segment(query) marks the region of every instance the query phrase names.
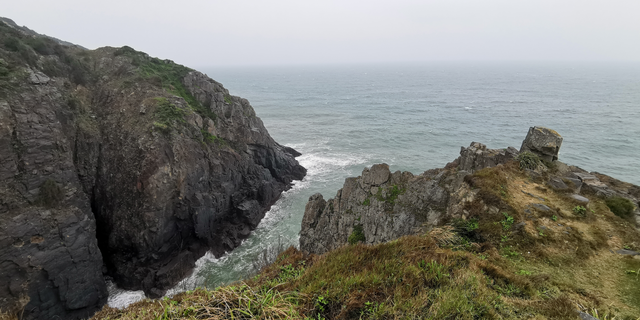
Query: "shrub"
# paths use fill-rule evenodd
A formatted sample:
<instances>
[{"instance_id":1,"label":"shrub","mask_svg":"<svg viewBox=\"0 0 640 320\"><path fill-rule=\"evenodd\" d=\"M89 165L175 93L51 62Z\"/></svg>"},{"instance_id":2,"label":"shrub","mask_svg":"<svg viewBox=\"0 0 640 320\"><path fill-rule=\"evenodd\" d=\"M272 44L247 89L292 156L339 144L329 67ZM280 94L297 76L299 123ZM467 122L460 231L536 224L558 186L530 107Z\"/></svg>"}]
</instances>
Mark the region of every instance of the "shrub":
<instances>
[{"instance_id":1,"label":"shrub","mask_svg":"<svg viewBox=\"0 0 640 320\"><path fill-rule=\"evenodd\" d=\"M355 244L359 242L365 242L366 240L365 236L363 232L363 228L362 225L355 225L352 232L348 239L349 244Z\"/></svg>"},{"instance_id":2,"label":"shrub","mask_svg":"<svg viewBox=\"0 0 640 320\"><path fill-rule=\"evenodd\" d=\"M528 151L526 151L519 154L516 159L519 163L521 169L526 169L535 170L541 163L541 161L538 156Z\"/></svg>"},{"instance_id":3,"label":"shrub","mask_svg":"<svg viewBox=\"0 0 640 320\"><path fill-rule=\"evenodd\" d=\"M5 48L10 51L16 52L18 51L21 44L20 42L21 41L16 38L12 37L9 37L4 40L4 44L3 42Z\"/></svg>"},{"instance_id":4,"label":"shrub","mask_svg":"<svg viewBox=\"0 0 640 320\"><path fill-rule=\"evenodd\" d=\"M606 200L605 203L614 214L620 217L624 218L628 218L632 216L635 207L633 203L629 200L625 198L619 197L613 197Z\"/></svg>"},{"instance_id":5,"label":"shrub","mask_svg":"<svg viewBox=\"0 0 640 320\"><path fill-rule=\"evenodd\" d=\"M585 216L586 214L586 208L582 206L578 205L579 206L576 206L572 209L574 213L581 216Z\"/></svg>"},{"instance_id":6,"label":"shrub","mask_svg":"<svg viewBox=\"0 0 640 320\"><path fill-rule=\"evenodd\" d=\"M154 114L158 121L154 122L154 126L164 131L169 129L173 127L175 122L179 122L184 123L185 111L179 108L170 102L165 98L160 97L156 98L157 104L157 108Z\"/></svg>"}]
</instances>

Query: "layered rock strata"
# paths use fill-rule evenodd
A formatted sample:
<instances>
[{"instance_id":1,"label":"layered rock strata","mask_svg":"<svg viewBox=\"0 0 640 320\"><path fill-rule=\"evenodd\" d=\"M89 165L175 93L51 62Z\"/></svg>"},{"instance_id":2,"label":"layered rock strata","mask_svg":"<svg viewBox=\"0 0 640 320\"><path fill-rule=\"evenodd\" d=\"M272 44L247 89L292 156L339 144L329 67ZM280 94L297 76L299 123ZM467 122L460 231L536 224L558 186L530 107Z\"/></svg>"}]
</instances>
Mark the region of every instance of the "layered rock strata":
<instances>
[{"instance_id":1,"label":"layered rock strata","mask_svg":"<svg viewBox=\"0 0 640 320\"><path fill-rule=\"evenodd\" d=\"M0 116L0 309L23 313L24 319L84 318L106 303L107 294L103 272L112 277L119 286L134 290L143 289L150 297L158 297L190 272L196 260L209 250L218 256L238 246L256 226L269 208L295 179L301 179L307 171L293 158L300 153L274 142L247 100L233 96L220 84L205 75L168 61L154 58L129 48L103 48L93 51L61 45L53 40L28 34L0 21Z\"/></svg>"}]
</instances>

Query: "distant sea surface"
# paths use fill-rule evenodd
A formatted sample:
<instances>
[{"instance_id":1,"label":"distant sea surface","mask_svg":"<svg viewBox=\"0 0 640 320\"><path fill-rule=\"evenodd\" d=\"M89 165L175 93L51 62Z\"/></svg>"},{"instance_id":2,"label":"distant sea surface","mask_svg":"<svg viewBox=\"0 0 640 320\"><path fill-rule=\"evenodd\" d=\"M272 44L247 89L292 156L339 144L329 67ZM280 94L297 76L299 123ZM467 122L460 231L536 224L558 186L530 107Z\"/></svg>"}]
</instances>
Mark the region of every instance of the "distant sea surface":
<instances>
[{"instance_id":1,"label":"distant sea surface","mask_svg":"<svg viewBox=\"0 0 640 320\"><path fill-rule=\"evenodd\" d=\"M252 262L265 248L277 245L297 245L304 208L309 196L320 191L326 199L333 198L347 177L360 175L364 167L384 162L393 170L410 171L416 174L442 166L458 157L461 146L467 146L473 141L484 143L491 149L515 146L518 150L530 126L544 126L558 131L564 139L559 156L560 161L640 185L640 63L433 63L428 64L290 67L199 68L205 73L225 86L231 94L248 99L274 139L280 143L294 148L303 154L297 159L308 171L307 177L282 195L250 237L238 248L219 259L207 255L200 260L194 274L169 293L189 290L196 286L214 287L244 278L252 272ZM142 292L126 292L111 286L111 306L122 306L141 298Z\"/></svg>"}]
</instances>

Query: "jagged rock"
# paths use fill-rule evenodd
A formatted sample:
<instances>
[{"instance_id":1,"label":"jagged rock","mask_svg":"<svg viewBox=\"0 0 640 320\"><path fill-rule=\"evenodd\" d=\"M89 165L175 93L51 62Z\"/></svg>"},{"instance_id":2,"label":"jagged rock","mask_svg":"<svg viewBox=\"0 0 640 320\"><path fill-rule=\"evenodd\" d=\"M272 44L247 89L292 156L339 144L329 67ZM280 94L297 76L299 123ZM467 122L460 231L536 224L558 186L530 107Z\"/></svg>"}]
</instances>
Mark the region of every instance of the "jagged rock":
<instances>
[{"instance_id":1,"label":"jagged rock","mask_svg":"<svg viewBox=\"0 0 640 320\"><path fill-rule=\"evenodd\" d=\"M542 127L531 127L529 130L527 135L522 144L520 151L521 152L529 151L539 156L543 160L551 162L558 159L558 153L562 143L563 139L556 131Z\"/></svg>"},{"instance_id":2,"label":"jagged rock","mask_svg":"<svg viewBox=\"0 0 640 320\"><path fill-rule=\"evenodd\" d=\"M364 169L361 176L354 178L347 178L342 189L337 192L336 197L325 201L322 195L316 194L310 198L305 210L300 235L300 247L302 251L320 254L344 245L356 225L361 225L367 244L374 244L392 240L402 236L420 232L437 225L445 218L466 218L463 208L466 203L473 201L476 192L468 184L463 182L464 177L475 171L507 163L517 157L518 151L512 147L505 149L489 149L481 143L474 142L467 148L461 147L460 156L443 169L433 169L416 176L408 172L390 172L388 165L380 164ZM492 212L498 210L496 207L486 208Z\"/></svg>"},{"instance_id":3,"label":"jagged rock","mask_svg":"<svg viewBox=\"0 0 640 320\"><path fill-rule=\"evenodd\" d=\"M573 173L582 181L582 188L596 194L597 195L603 197L611 197L614 193L607 185L602 182L594 175L587 173Z\"/></svg>"},{"instance_id":4,"label":"jagged rock","mask_svg":"<svg viewBox=\"0 0 640 320\"><path fill-rule=\"evenodd\" d=\"M547 184L556 190L565 190L569 188L565 182L561 179L556 177L552 177Z\"/></svg>"},{"instance_id":5,"label":"jagged rock","mask_svg":"<svg viewBox=\"0 0 640 320\"><path fill-rule=\"evenodd\" d=\"M476 142L472 142L468 148L461 147L460 156L457 160L459 170L464 170L472 173L477 170L484 168L495 166L499 164L503 164L511 160L515 159L518 153L517 149L510 147L506 149L487 149L486 145Z\"/></svg>"},{"instance_id":6,"label":"jagged rock","mask_svg":"<svg viewBox=\"0 0 640 320\"><path fill-rule=\"evenodd\" d=\"M460 212L459 207L473 192L461 181L469 173L465 171L455 172L443 169L431 170L417 176L407 172L390 172L388 165L379 164L363 170L362 175L356 178L347 178L342 189L338 191L335 198L325 201L320 194L313 195L306 206L300 234L300 249L306 252L320 254L336 248L345 244L355 225L361 225L367 244L381 243L423 230L424 225L430 226L437 225L448 211Z\"/></svg>"}]
</instances>

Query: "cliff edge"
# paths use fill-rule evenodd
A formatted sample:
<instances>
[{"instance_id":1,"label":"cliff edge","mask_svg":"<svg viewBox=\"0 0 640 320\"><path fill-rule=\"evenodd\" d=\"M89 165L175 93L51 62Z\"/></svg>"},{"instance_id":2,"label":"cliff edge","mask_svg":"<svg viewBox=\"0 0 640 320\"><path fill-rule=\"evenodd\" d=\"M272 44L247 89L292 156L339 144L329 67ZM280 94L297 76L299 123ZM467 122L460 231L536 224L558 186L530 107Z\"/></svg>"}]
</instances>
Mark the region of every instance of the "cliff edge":
<instances>
[{"instance_id":1,"label":"cliff edge","mask_svg":"<svg viewBox=\"0 0 640 320\"><path fill-rule=\"evenodd\" d=\"M157 59L128 47L90 50L29 32L3 20L0 28L0 309L21 311L25 319L84 318L106 303L107 294L103 272L125 289L144 290L149 297L159 297L191 271L197 259L210 249L217 257L233 249L253 230L270 207L294 180L302 179L307 171L294 159L299 153L274 141L247 100L233 96L219 83L201 73L166 60Z\"/></svg>"}]
</instances>

